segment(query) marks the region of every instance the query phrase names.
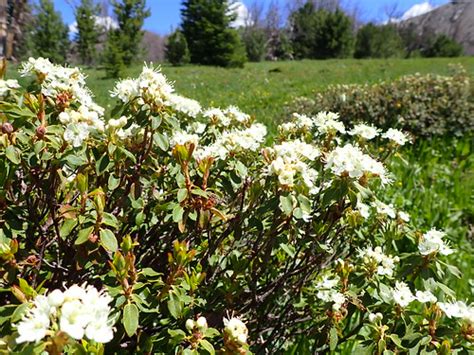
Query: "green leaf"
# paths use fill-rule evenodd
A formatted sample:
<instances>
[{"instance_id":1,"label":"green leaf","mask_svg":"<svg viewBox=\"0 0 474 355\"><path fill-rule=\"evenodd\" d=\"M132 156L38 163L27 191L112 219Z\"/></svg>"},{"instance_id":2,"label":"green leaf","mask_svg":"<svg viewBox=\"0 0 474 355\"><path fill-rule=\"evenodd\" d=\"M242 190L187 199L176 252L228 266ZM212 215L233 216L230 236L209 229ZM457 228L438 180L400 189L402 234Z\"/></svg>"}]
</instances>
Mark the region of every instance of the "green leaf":
<instances>
[{"instance_id":1,"label":"green leaf","mask_svg":"<svg viewBox=\"0 0 474 355\"><path fill-rule=\"evenodd\" d=\"M167 303L168 309L173 318L177 319L180 318L183 308L184 304L183 303L175 292L169 292L169 299Z\"/></svg>"},{"instance_id":2,"label":"green leaf","mask_svg":"<svg viewBox=\"0 0 474 355\"><path fill-rule=\"evenodd\" d=\"M139 312L137 307L135 304L131 304L129 303L124 307L123 312L123 317L122 321L126 332L129 337L133 336L138 328L139 324Z\"/></svg>"},{"instance_id":3,"label":"green leaf","mask_svg":"<svg viewBox=\"0 0 474 355\"><path fill-rule=\"evenodd\" d=\"M330 330L329 334L330 350L333 351L336 349L338 343L338 339L337 330L334 326Z\"/></svg>"},{"instance_id":4,"label":"green leaf","mask_svg":"<svg viewBox=\"0 0 474 355\"><path fill-rule=\"evenodd\" d=\"M5 154L8 159L13 163L18 165L21 161L20 156L20 151L16 148L15 147L10 145L5 150Z\"/></svg>"},{"instance_id":5,"label":"green leaf","mask_svg":"<svg viewBox=\"0 0 474 355\"><path fill-rule=\"evenodd\" d=\"M154 136L154 143L157 144L160 149L164 151L168 151L169 147L169 143L167 137L162 134L158 132Z\"/></svg>"},{"instance_id":6,"label":"green leaf","mask_svg":"<svg viewBox=\"0 0 474 355\"><path fill-rule=\"evenodd\" d=\"M65 240L67 236L71 233L72 229L77 225L77 221L73 219L66 219L60 229L59 233L61 238L64 240Z\"/></svg>"},{"instance_id":7,"label":"green leaf","mask_svg":"<svg viewBox=\"0 0 474 355\"><path fill-rule=\"evenodd\" d=\"M109 251L114 252L118 249L118 243L116 238L113 232L107 229L101 229L100 232L100 240L102 245L105 249Z\"/></svg>"},{"instance_id":8,"label":"green leaf","mask_svg":"<svg viewBox=\"0 0 474 355\"><path fill-rule=\"evenodd\" d=\"M98 176L102 175L105 171L106 172L111 164L110 165L110 160L108 154L104 154L96 163L96 171Z\"/></svg>"},{"instance_id":9,"label":"green leaf","mask_svg":"<svg viewBox=\"0 0 474 355\"><path fill-rule=\"evenodd\" d=\"M78 236L75 242L75 245L79 245L85 243L87 240L88 242L89 237L92 232L94 228L93 226L86 228L79 231Z\"/></svg>"},{"instance_id":10,"label":"green leaf","mask_svg":"<svg viewBox=\"0 0 474 355\"><path fill-rule=\"evenodd\" d=\"M11 317L11 322L14 323L20 321L23 316L26 312L29 307L29 303L25 302L26 303L21 304L16 308Z\"/></svg>"},{"instance_id":11,"label":"green leaf","mask_svg":"<svg viewBox=\"0 0 474 355\"><path fill-rule=\"evenodd\" d=\"M113 190L114 190L119 186L120 182L120 180L116 178L115 177L113 174L110 174L108 180L108 189L112 191Z\"/></svg>"},{"instance_id":12,"label":"green leaf","mask_svg":"<svg viewBox=\"0 0 474 355\"><path fill-rule=\"evenodd\" d=\"M177 199L179 203L180 203L186 199L187 197L187 189L181 188L183 189L179 189L177 195Z\"/></svg>"},{"instance_id":13,"label":"green leaf","mask_svg":"<svg viewBox=\"0 0 474 355\"><path fill-rule=\"evenodd\" d=\"M182 219L184 213L184 209L178 203L173 209L172 215L173 217L173 221L176 223L180 222Z\"/></svg>"},{"instance_id":14,"label":"green leaf","mask_svg":"<svg viewBox=\"0 0 474 355\"><path fill-rule=\"evenodd\" d=\"M213 355L215 354L215 350L212 344L206 340L204 339L202 339L199 344L200 344L200 346L210 354Z\"/></svg>"},{"instance_id":15,"label":"green leaf","mask_svg":"<svg viewBox=\"0 0 474 355\"><path fill-rule=\"evenodd\" d=\"M291 215L293 210L293 199L291 195L286 195L288 196L280 196L280 207L283 212L287 215Z\"/></svg>"}]
</instances>

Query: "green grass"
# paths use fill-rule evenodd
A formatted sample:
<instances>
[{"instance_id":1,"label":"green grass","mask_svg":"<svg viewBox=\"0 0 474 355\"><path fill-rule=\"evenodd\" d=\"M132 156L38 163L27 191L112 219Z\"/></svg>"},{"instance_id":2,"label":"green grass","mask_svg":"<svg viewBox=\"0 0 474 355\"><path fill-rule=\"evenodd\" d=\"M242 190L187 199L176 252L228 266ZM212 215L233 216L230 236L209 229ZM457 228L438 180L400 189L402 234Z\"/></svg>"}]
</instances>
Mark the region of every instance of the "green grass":
<instances>
[{"instance_id":1,"label":"green grass","mask_svg":"<svg viewBox=\"0 0 474 355\"><path fill-rule=\"evenodd\" d=\"M403 75L415 73L427 73L448 74L448 63L461 63L469 72L474 74L474 57L455 58L380 59L360 60L349 59L339 60L313 60L277 62L247 63L244 69L229 69L191 65L182 67L162 66L162 70L175 85L177 93L198 100L205 106L218 106L237 105L248 113L255 115L257 120L267 124L272 132L285 113L285 104L300 96L312 97L314 93L332 84L369 83L397 78ZM88 79L88 84L94 93L99 104L109 109L116 103L108 94L115 84L115 79L106 79L104 70L85 69ZM137 76L143 65L136 65L129 68L125 74L126 78ZM14 71L8 74L14 76Z\"/></svg>"}]
</instances>

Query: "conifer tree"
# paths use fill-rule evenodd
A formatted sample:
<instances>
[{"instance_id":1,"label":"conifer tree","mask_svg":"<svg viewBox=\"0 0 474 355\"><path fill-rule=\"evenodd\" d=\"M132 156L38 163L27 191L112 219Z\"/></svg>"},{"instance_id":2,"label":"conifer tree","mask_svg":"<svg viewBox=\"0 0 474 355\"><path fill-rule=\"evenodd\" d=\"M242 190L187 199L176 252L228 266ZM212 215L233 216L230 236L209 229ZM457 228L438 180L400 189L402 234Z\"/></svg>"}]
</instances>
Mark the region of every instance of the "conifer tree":
<instances>
[{"instance_id":1,"label":"conifer tree","mask_svg":"<svg viewBox=\"0 0 474 355\"><path fill-rule=\"evenodd\" d=\"M82 0L76 9L75 14L77 25L77 32L75 40L76 40L78 52L82 64L91 65L95 59L96 53L96 47L99 37L99 31L96 22L96 18L99 12L99 6L92 0Z\"/></svg>"},{"instance_id":2,"label":"conifer tree","mask_svg":"<svg viewBox=\"0 0 474 355\"><path fill-rule=\"evenodd\" d=\"M169 36L166 44L165 53L167 61L176 66L185 64L189 63L190 59L190 55L186 39L180 30L177 30Z\"/></svg>"},{"instance_id":3,"label":"conifer tree","mask_svg":"<svg viewBox=\"0 0 474 355\"><path fill-rule=\"evenodd\" d=\"M230 9L228 0L184 0L182 6L181 14L182 18L182 29L187 41L191 55L191 62L194 63L208 65L214 65L226 67L231 66L243 66L246 60L245 48L241 42L240 37L237 31L230 26L235 19L235 14Z\"/></svg>"},{"instance_id":4,"label":"conifer tree","mask_svg":"<svg viewBox=\"0 0 474 355\"><path fill-rule=\"evenodd\" d=\"M60 14L55 9L52 0L39 0L36 15L34 21L34 28L31 37L31 42L33 46L33 54L36 56L41 56L47 58L56 63L64 63L66 59L70 43L69 38L69 30L67 25L63 21Z\"/></svg>"}]
</instances>

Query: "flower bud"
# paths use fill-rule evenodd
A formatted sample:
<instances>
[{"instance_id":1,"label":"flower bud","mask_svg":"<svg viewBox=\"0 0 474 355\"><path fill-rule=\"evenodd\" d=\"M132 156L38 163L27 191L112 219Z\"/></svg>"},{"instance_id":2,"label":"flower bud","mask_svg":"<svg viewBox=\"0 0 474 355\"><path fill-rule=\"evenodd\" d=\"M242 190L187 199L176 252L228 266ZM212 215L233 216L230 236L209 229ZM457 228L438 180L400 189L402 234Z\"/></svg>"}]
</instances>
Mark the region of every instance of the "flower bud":
<instances>
[{"instance_id":1,"label":"flower bud","mask_svg":"<svg viewBox=\"0 0 474 355\"><path fill-rule=\"evenodd\" d=\"M196 325L199 329L199 330L203 331L207 329L207 322L206 318L201 316L202 317L199 317L195 323L196 323Z\"/></svg>"},{"instance_id":2,"label":"flower bud","mask_svg":"<svg viewBox=\"0 0 474 355\"><path fill-rule=\"evenodd\" d=\"M40 126L36 129L36 133L37 137L41 139L44 138L44 137L46 133L46 128L44 126Z\"/></svg>"},{"instance_id":3,"label":"flower bud","mask_svg":"<svg viewBox=\"0 0 474 355\"><path fill-rule=\"evenodd\" d=\"M192 331L194 329L194 325L195 325L193 320L192 319L188 319L185 324L185 326L188 331Z\"/></svg>"},{"instance_id":4,"label":"flower bud","mask_svg":"<svg viewBox=\"0 0 474 355\"><path fill-rule=\"evenodd\" d=\"M2 132L6 134L10 134L12 133L14 129L12 125L8 122L5 122L1 127Z\"/></svg>"}]
</instances>

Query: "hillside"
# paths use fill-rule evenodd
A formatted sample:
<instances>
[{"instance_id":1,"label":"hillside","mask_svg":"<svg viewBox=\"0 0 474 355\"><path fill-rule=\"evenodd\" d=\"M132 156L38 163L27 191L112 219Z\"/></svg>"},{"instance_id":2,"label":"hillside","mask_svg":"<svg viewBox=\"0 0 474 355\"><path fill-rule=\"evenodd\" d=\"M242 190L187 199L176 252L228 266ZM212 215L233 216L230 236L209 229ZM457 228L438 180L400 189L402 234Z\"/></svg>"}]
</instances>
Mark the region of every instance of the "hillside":
<instances>
[{"instance_id":1,"label":"hillside","mask_svg":"<svg viewBox=\"0 0 474 355\"><path fill-rule=\"evenodd\" d=\"M474 55L474 1L470 0L461 0L459 1L454 1L448 4L438 7L427 13L409 19L402 22L401 25L405 27L411 26L423 37L428 37L433 34L446 34L463 45L466 55Z\"/></svg>"}]
</instances>

